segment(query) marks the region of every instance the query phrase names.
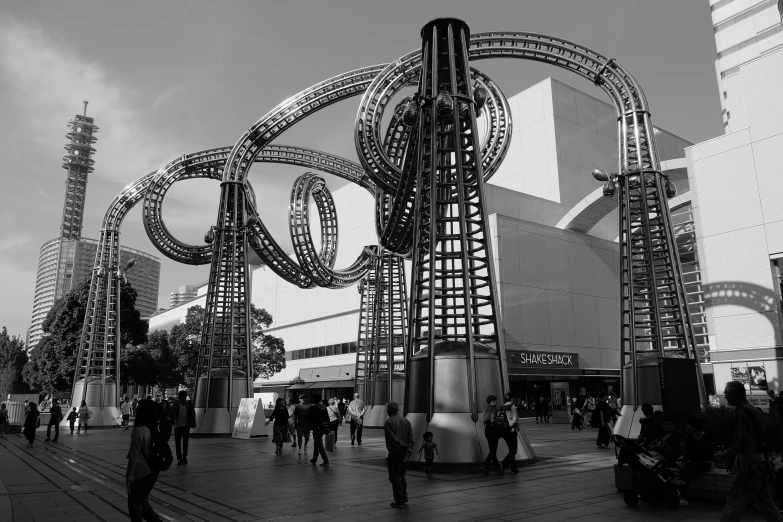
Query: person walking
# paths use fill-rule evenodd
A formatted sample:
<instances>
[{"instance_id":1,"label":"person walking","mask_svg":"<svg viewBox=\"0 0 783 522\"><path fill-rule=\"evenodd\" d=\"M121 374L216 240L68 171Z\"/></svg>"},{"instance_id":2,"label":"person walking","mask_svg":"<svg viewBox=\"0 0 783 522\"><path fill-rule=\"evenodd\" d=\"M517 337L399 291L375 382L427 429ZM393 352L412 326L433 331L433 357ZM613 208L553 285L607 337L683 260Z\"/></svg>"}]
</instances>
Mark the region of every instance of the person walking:
<instances>
[{"instance_id":1,"label":"person walking","mask_svg":"<svg viewBox=\"0 0 783 522\"><path fill-rule=\"evenodd\" d=\"M517 407L512 393L506 393L504 397L504 403L499 414L506 415L508 422L508 427L501 430L499 434L506 444L508 448L508 453L501 463L505 467L509 468L512 474L518 473L516 462L516 455L518 447L518 438L517 433L519 429L518 422L519 420Z\"/></svg>"},{"instance_id":2,"label":"person walking","mask_svg":"<svg viewBox=\"0 0 783 522\"><path fill-rule=\"evenodd\" d=\"M329 417L329 421L330 431L334 431L334 442L336 446L337 440L337 435L338 429L340 422L340 414L339 409L336 403L336 399L329 399L329 407L328 405L327 410Z\"/></svg>"},{"instance_id":3,"label":"person walking","mask_svg":"<svg viewBox=\"0 0 783 522\"><path fill-rule=\"evenodd\" d=\"M175 429L175 444L177 460L177 465L183 465L188 463L187 459L189 442L189 434L191 429L196 427L195 410L192 403L187 397L187 391L181 390L178 394L178 400L172 405L172 418Z\"/></svg>"},{"instance_id":4,"label":"person walking","mask_svg":"<svg viewBox=\"0 0 783 522\"><path fill-rule=\"evenodd\" d=\"M340 416L339 423L342 424L347 412L347 407L346 403L344 399L340 399L337 403L338 408Z\"/></svg>"},{"instance_id":5,"label":"person walking","mask_svg":"<svg viewBox=\"0 0 783 522\"><path fill-rule=\"evenodd\" d=\"M120 406L121 413L122 417L122 422L121 427L123 427L127 430L129 427L131 413L132 409L132 405L126 396Z\"/></svg>"},{"instance_id":6,"label":"person walking","mask_svg":"<svg viewBox=\"0 0 783 522\"><path fill-rule=\"evenodd\" d=\"M32 447L35 439L35 431L40 425L39 412L37 408L37 404L33 402L29 402L28 407L28 412L25 418L23 429L23 433L28 440L27 447Z\"/></svg>"},{"instance_id":7,"label":"person walking","mask_svg":"<svg viewBox=\"0 0 783 522\"><path fill-rule=\"evenodd\" d=\"M294 410L295 412L295 406L290 398L286 398L286 406L289 417L287 425L290 436L292 440L292 446L293 448L297 447L295 419Z\"/></svg>"},{"instance_id":8,"label":"person walking","mask_svg":"<svg viewBox=\"0 0 783 522\"><path fill-rule=\"evenodd\" d=\"M57 398L52 398L52 406L50 409L50 418L49 422L47 426L47 435L45 442L50 442L51 430L52 426L54 426L54 437L53 442L57 442L59 435L59 423L62 421L63 417L62 411Z\"/></svg>"},{"instance_id":9,"label":"person walking","mask_svg":"<svg viewBox=\"0 0 783 522\"><path fill-rule=\"evenodd\" d=\"M77 435L81 433L82 426L84 427L84 431L85 435L87 434L88 424L92 414L90 408L87 406L86 401L82 400L79 408L78 413L79 424L77 430Z\"/></svg>"},{"instance_id":10,"label":"person walking","mask_svg":"<svg viewBox=\"0 0 783 522\"><path fill-rule=\"evenodd\" d=\"M4 438L6 432L9 425L9 413L5 403L1 403L0 406L0 438Z\"/></svg>"},{"instance_id":11,"label":"person walking","mask_svg":"<svg viewBox=\"0 0 783 522\"><path fill-rule=\"evenodd\" d=\"M137 397L134 397L132 403L132 414L135 418L137 406L139 401Z\"/></svg>"},{"instance_id":12,"label":"person walking","mask_svg":"<svg viewBox=\"0 0 783 522\"><path fill-rule=\"evenodd\" d=\"M608 444L609 444L612 432L609 424L612 412L605 400L606 396L606 392L599 392L598 399L593 416L598 426L598 435L596 441L596 446L602 449L608 449Z\"/></svg>"},{"instance_id":13,"label":"person walking","mask_svg":"<svg viewBox=\"0 0 783 522\"><path fill-rule=\"evenodd\" d=\"M549 420L551 412L551 402L549 397L543 398L542 408L542 412L544 423L549 423Z\"/></svg>"},{"instance_id":14,"label":"person walking","mask_svg":"<svg viewBox=\"0 0 783 522\"><path fill-rule=\"evenodd\" d=\"M768 462L764 453L767 449L763 441L764 418L759 410L748 404L744 384L737 381L727 382L724 390L725 398L729 405L735 407L734 431L730 448L716 457L729 463L729 469L733 477L732 486L721 515L721 522L733 522L741 520L749 501L753 499L766 520L779 522L783 519L772 498L769 488L774 479L772 464Z\"/></svg>"},{"instance_id":15,"label":"person walking","mask_svg":"<svg viewBox=\"0 0 783 522\"><path fill-rule=\"evenodd\" d=\"M160 394L156 398L156 404L159 423L159 435L161 440L168 443L170 439L173 429L173 423L172 408L168 401L163 399Z\"/></svg>"},{"instance_id":16,"label":"person walking","mask_svg":"<svg viewBox=\"0 0 783 522\"><path fill-rule=\"evenodd\" d=\"M485 474L489 474L489 466L494 462L498 467L502 476L503 472L502 464L498 461L496 454L500 437L496 424L498 413L497 406L497 396L490 395L486 398L487 406L483 412L483 421L485 429L484 434L489 446L489 452L483 463L479 469Z\"/></svg>"},{"instance_id":17,"label":"person walking","mask_svg":"<svg viewBox=\"0 0 783 522\"><path fill-rule=\"evenodd\" d=\"M155 402L148 400L142 400L137 404L135 419L128 455L128 462L126 470L126 479L128 506L131 522L141 522L145 520L149 522L158 522L162 520L149 503L149 496L158 478L158 472L151 469L148 462L148 457L152 451L153 442L159 436L157 428L157 414Z\"/></svg>"},{"instance_id":18,"label":"person walking","mask_svg":"<svg viewBox=\"0 0 783 522\"><path fill-rule=\"evenodd\" d=\"M76 407L73 407L72 411L68 415L67 419L69 423L70 430L70 434L72 435L74 431L75 423L78 417L78 415Z\"/></svg>"},{"instance_id":19,"label":"person walking","mask_svg":"<svg viewBox=\"0 0 783 522\"><path fill-rule=\"evenodd\" d=\"M320 467L329 467L329 461L324 446L323 437L329 433L329 417L326 406L321 401L321 396L318 394L313 394L312 398L313 404L310 405L308 412L308 424L311 430L314 443L314 453L310 463L316 465L319 456L321 456L323 461Z\"/></svg>"},{"instance_id":20,"label":"person walking","mask_svg":"<svg viewBox=\"0 0 783 522\"><path fill-rule=\"evenodd\" d=\"M354 394L354 399L350 404L348 408L348 413L350 417L350 425L351 445L354 445L355 440L360 446L362 443L363 417L366 410L366 405L360 398L359 392Z\"/></svg>"},{"instance_id":21,"label":"person walking","mask_svg":"<svg viewBox=\"0 0 783 522\"><path fill-rule=\"evenodd\" d=\"M277 398L273 411L269 418L265 423L266 427L270 422L274 421L273 430L273 437L272 441L276 446L275 455L282 455L283 449L283 444L289 442L289 435L288 426L289 414L283 398Z\"/></svg>"},{"instance_id":22,"label":"person walking","mask_svg":"<svg viewBox=\"0 0 783 522\"><path fill-rule=\"evenodd\" d=\"M399 405L393 401L386 404L388 418L384 424L384 432L386 447L388 452L387 461L387 467L393 491L394 499L390 506L394 508L404 508L408 501L406 476L406 464L414 448L415 443L410 422L399 414Z\"/></svg>"},{"instance_id":23,"label":"person walking","mask_svg":"<svg viewBox=\"0 0 783 522\"><path fill-rule=\"evenodd\" d=\"M543 424L543 404L544 398L540 397L538 401L535 404L535 409L536 423L539 424L539 418Z\"/></svg>"},{"instance_id":24,"label":"person walking","mask_svg":"<svg viewBox=\"0 0 783 522\"><path fill-rule=\"evenodd\" d=\"M308 421L310 405L307 403L305 395L299 395L299 403L295 408L294 412L295 418L295 424L298 446L298 454L301 455L303 447L302 442L304 437L304 451L307 452L307 447L310 437L310 427Z\"/></svg>"}]
</instances>

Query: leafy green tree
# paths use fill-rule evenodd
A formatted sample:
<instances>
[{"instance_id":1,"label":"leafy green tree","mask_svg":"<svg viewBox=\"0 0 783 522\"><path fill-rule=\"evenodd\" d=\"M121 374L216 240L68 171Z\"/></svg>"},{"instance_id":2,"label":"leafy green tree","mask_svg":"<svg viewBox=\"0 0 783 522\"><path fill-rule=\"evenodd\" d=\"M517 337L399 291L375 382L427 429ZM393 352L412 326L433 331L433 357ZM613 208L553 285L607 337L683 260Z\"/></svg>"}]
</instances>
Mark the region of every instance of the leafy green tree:
<instances>
[{"instance_id":1,"label":"leafy green tree","mask_svg":"<svg viewBox=\"0 0 783 522\"><path fill-rule=\"evenodd\" d=\"M178 372L182 380L182 384L191 389L195 389L199 349L201 340L201 333L205 311L203 307L196 305L188 309L185 322L172 328L169 338L172 351L178 362ZM263 330L272 324L272 316L264 309L260 309L251 304L252 369L253 378L263 377L268 378L285 368L285 356L284 341L277 337L265 334Z\"/></svg>"},{"instance_id":2,"label":"leafy green tree","mask_svg":"<svg viewBox=\"0 0 783 522\"><path fill-rule=\"evenodd\" d=\"M252 344L252 360L253 380L262 377L267 379L286 368L284 343L283 339L264 333L264 329L269 327L272 322L272 316L264 309L257 308L251 304Z\"/></svg>"},{"instance_id":3,"label":"leafy green tree","mask_svg":"<svg viewBox=\"0 0 783 522\"><path fill-rule=\"evenodd\" d=\"M185 323L174 326L169 334L169 343L176 365L175 374L179 379L180 383L191 390L195 389L199 347L201 339L201 332L205 311L201 305L194 305L187 310Z\"/></svg>"},{"instance_id":4,"label":"leafy green tree","mask_svg":"<svg viewBox=\"0 0 783 522\"><path fill-rule=\"evenodd\" d=\"M23 369L23 380L38 391L63 392L71 390L76 368L76 361L89 294L90 278L87 278L64 297L56 301L42 324L44 335L38 345L29 352L29 360ZM145 342L147 337L148 323L140 319L140 314L135 310L136 292L129 284L122 284L120 291L120 338L123 346L128 343L137 344Z\"/></svg>"},{"instance_id":5,"label":"leafy green tree","mask_svg":"<svg viewBox=\"0 0 783 522\"><path fill-rule=\"evenodd\" d=\"M157 384L157 377L159 372L159 368L156 360L152 354L146 349L146 346L139 346L127 345L122 354L120 371L121 379L124 384L133 383L142 386L152 386Z\"/></svg>"},{"instance_id":6,"label":"leafy green tree","mask_svg":"<svg viewBox=\"0 0 783 522\"><path fill-rule=\"evenodd\" d=\"M24 342L17 336L10 336L5 326L0 333L0 397L4 397L9 393L10 389L11 383L22 379L22 371L28 360L28 356L24 348Z\"/></svg>"},{"instance_id":7,"label":"leafy green tree","mask_svg":"<svg viewBox=\"0 0 783 522\"><path fill-rule=\"evenodd\" d=\"M152 356L156 362L157 368L157 380L156 384L163 390L176 387L181 383L178 360L171 345L169 338L169 333L165 331L155 331L150 334L145 347Z\"/></svg>"}]
</instances>

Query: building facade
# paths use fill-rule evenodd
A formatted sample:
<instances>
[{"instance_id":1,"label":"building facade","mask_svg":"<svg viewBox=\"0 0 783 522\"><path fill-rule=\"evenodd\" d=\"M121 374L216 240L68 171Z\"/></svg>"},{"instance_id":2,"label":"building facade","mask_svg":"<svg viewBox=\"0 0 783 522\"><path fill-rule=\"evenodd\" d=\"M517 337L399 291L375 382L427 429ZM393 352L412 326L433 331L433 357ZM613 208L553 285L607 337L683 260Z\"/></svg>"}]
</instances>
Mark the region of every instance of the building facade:
<instances>
[{"instance_id":1,"label":"building facade","mask_svg":"<svg viewBox=\"0 0 783 522\"><path fill-rule=\"evenodd\" d=\"M780 10L783 4L769 1L738 0L732 2L710 1L716 34L718 83L724 114L725 134L686 149L689 178L694 189L693 212L697 225L696 239L703 275L711 357L717 393L722 394L725 383L732 380L744 382L754 403L765 405L767 389L779 392L783 386L783 363L781 266L783 257L783 213L780 202L783 197L783 175L778 158L783 147L783 36Z\"/></svg>"},{"instance_id":2,"label":"building facade","mask_svg":"<svg viewBox=\"0 0 783 522\"><path fill-rule=\"evenodd\" d=\"M563 416L565 399L603 390L619 391L619 263L617 201L603 197L601 184L591 177L592 170L599 167L613 173L617 168L616 116L611 105L553 79L547 79L509 99L514 129L506 160L485 188L504 335L512 390L527 402L548 395ZM256 381L256 391L290 395L318 393L326 396L347 397L353 392L359 317L360 296L356 287L337 290L318 288L303 290L283 280L263 265L252 269L252 302L272 314L275 323L266 332L284 339L286 351L286 369L269 379ZM374 198L363 189L350 184L333 192L340 229L336 267L349 266L365 246L377 244L374 219ZM693 250L693 231L684 148L692 144L666 131L656 129L656 138L665 168L682 193L673 204L686 209L678 223L681 248ZM152 317L149 330L168 329L184 320L187 308L204 302L203 296ZM696 311L701 298L693 298L691 311ZM693 288L695 296L702 291L697 283ZM698 263L692 280L698 281Z\"/></svg>"},{"instance_id":3,"label":"building facade","mask_svg":"<svg viewBox=\"0 0 783 522\"><path fill-rule=\"evenodd\" d=\"M198 293L198 285L185 285L179 287L178 291L170 293L170 301L169 308L174 307L178 305L189 301L197 297Z\"/></svg>"},{"instance_id":4,"label":"building facade","mask_svg":"<svg viewBox=\"0 0 783 522\"><path fill-rule=\"evenodd\" d=\"M56 300L61 298L91 275L96 257L98 241L81 237L83 222L88 174L93 171L92 154L96 151L92 146L97 140L95 134L98 129L93 118L86 115L87 105L84 101L84 114L76 116L67 123L69 132L65 135L69 140L65 147L68 153L63 159L63 167L67 172L62 218L60 226L60 236L50 240L42 245L39 256L31 324L27 334L27 348L34 348L43 336L42 323ZM136 260L136 265L127 272L127 279L138 293L136 307L143 317L148 317L157 311L157 307L160 272L160 259L137 249L121 247L121 258L126 261L132 258Z\"/></svg>"},{"instance_id":5,"label":"building facade","mask_svg":"<svg viewBox=\"0 0 783 522\"><path fill-rule=\"evenodd\" d=\"M92 239L82 238L75 240L58 237L42 244L39 257L31 326L29 332L29 347L34 347L43 335L42 324L55 301L63 297L75 287L91 276L97 252L98 242ZM138 293L136 307L143 318L147 318L157 311L158 292L160 276L160 259L142 251L126 247L121 247L121 260L136 259L136 265L126 272L126 276L129 282Z\"/></svg>"},{"instance_id":6,"label":"building facade","mask_svg":"<svg viewBox=\"0 0 783 522\"><path fill-rule=\"evenodd\" d=\"M722 107L724 126L727 132L745 128L748 124L741 79L739 74L741 66L783 46L783 28L781 24L781 15L783 8L782 0L709 0L717 50L716 71Z\"/></svg>"}]
</instances>

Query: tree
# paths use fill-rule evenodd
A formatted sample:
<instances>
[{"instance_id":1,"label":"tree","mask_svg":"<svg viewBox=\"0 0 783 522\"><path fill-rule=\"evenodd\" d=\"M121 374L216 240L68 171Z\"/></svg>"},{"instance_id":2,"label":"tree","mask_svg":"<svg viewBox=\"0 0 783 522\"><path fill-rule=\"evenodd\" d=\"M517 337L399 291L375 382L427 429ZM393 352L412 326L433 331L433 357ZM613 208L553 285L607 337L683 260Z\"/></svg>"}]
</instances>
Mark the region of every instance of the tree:
<instances>
[{"instance_id":1,"label":"tree","mask_svg":"<svg viewBox=\"0 0 783 522\"><path fill-rule=\"evenodd\" d=\"M176 387L182 382L178 370L179 364L170 343L168 331L156 331L151 333L145 347L152 356L156 362L157 368L157 380L156 384L163 390Z\"/></svg>"},{"instance_id":2,"label":"tree","mask_svg":"<svg viewBox=\"0 0 783 522\"><path fill-rule=\"evenodd\" d=\"M269 327L272 322L272 316L264 309L260 309L251 304L252 375L254 379L260 377L268 378L285 368L285 357L284 340L264 333L264 329ZM177 359L179 367L178 372L182 379L182 383L189 388L194 389L196 382L196 370L198 362L198 353L201 341L201 333L205 312L203 307L196 305L188 309L185 322L172 328L169 338L172 351Z\"/></svg>"},{"instance_id":3,"label":"tree","mask_svg":"<svg viewBox=\"0 0 783 522\"><path fill-rule=\"evenodd\" d=\"M10 337L5 326L0 333L0 397L6 397L10 390L11 383L22 379L22 371L28 360L28 356L24 348L24 343L18 336Z\"/></svg>"},{"instance_id":4,"label":"tree","mask_svg":"<svg viewBox=\"0 0 783 522\"><path fill-rule=\"evenodd\" d=\"M38 345L30 351L30 357L23 371L23 379L32 387L41 391L69 391L73 383L76 367L76 362L90 289L89 277L62 298L56 301L48 313L42 325L44 335ZM120 290L120 338L125 346L125 341L136 344L145 342L147 337L148 323L140 319L140 314L135 310L136 292L129 284L122 284Z\"/></svg>"},{"instance_id":5,"label":"tree","mask_svg":"<svg viewBox=\"0 0 783 522\"><path fill-rule=\"evenodd\" d=\"M157 362L153 355L143 346L138 347L131 345L127 345L122 354L120 375L124 385L130 382L142 386L151 386L157 384L157 378L159 371Z\"/></svg>"},{"instance_id":6,"label":"tree","mask_svg":"<svg viewBox=\"0 0 783 522\"><path fill-rule=\"evenodd\" d=\"M199 347L201 339L201 331L205 310L198 304L187 309L185 323L174 326L169 334L169 342L176 365L175 374L179 377L180 383L191 390L195 389Z\"/></svg>"},{"instance_id":7,"label":"tree","mask_svg":"<svg viewBox=\"0 0 783 522\"><path fill-rule=\"evenodd\" d=\"M252 344L252 371L254 380L260 377L267 379L286 368L284 341L280 338L264 333L264 329L269 327L272 322L272 316L264 309L259 309L251 304Z\"/></svg>"}]
</instances>

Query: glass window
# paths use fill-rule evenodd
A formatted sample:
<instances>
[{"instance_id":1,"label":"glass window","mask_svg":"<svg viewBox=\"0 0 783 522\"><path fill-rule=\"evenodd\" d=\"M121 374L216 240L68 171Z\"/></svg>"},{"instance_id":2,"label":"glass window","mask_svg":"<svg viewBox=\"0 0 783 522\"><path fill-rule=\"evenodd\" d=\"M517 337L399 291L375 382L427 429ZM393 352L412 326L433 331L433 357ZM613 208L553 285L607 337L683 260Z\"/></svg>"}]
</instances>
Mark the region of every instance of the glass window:
<instances>
[{"instance_id":1,"label":"glass window","mask_svg":"<svg viewBox=\"0 0 783 522\"><path fill-rule=\"evenodd\" d=\"M325 346L322 346L317 349L318 350L317 357L321 357L325 356Z\"/></svg>"}]
</instances>

